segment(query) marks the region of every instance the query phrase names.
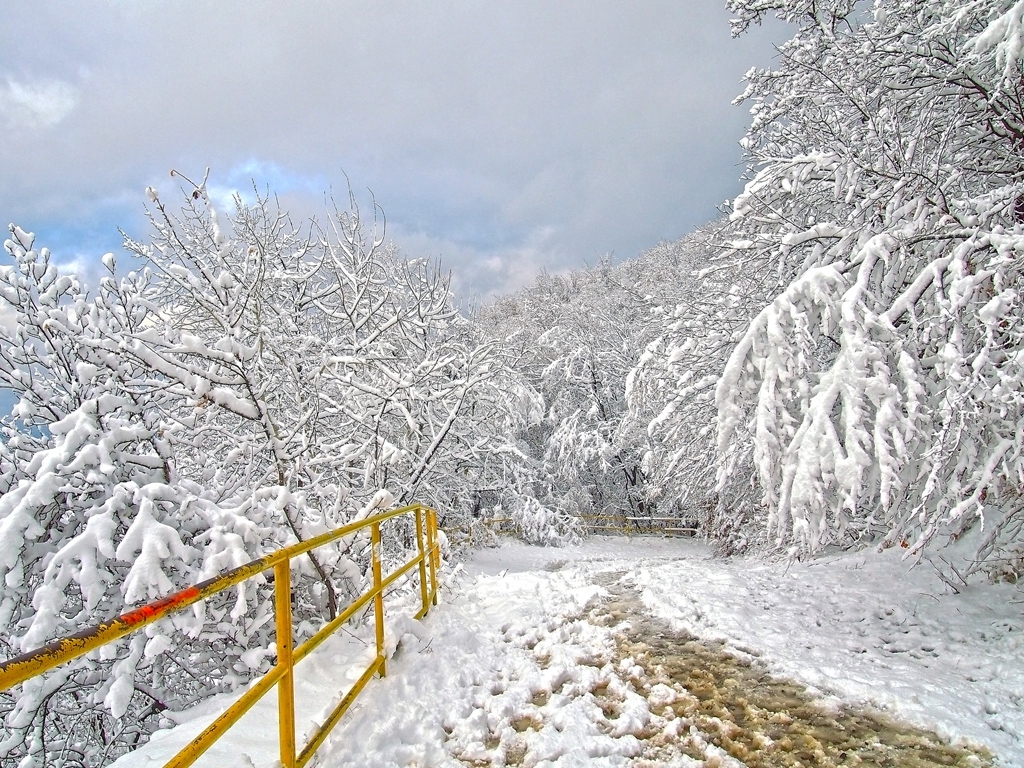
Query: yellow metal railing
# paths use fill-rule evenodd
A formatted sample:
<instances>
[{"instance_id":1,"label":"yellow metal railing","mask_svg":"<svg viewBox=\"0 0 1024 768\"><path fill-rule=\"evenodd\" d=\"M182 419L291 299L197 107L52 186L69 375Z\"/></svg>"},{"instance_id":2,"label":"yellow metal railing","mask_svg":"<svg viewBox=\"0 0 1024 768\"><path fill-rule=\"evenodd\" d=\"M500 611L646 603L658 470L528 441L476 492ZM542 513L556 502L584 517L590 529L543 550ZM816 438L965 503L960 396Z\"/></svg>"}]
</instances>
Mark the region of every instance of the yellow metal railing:
<instances>
[{"instance_id":1,"label":"yellow metal railing","mask_svg":"<svg viewBox=\"0 0 1024 768\"><path fill-rule=\"evenodd\" d=\"M164 767L183 768L192 764L275 684L278 689L279 732L281 763L285 768L300 768L306 764L375 672L385 676L384 633L384 591L418 565L422 607L415 616L421 619L437 601L437 574L440 564L436 511L421 505L413 505L375 515L272 553L213 578L25 654L0 663L0 692L140 629L149 624L268 570L274 568L277 664ZM360 596L308 640L294 649L291 610L291 559L366 528L370 528L373 588ZM294 667L369 602L374 603L377 656L306 745L297 753L295 736ZM387 576L382 576L380 523L404 515L414 515L418 553Z\"/></svg>"}]
</instances>

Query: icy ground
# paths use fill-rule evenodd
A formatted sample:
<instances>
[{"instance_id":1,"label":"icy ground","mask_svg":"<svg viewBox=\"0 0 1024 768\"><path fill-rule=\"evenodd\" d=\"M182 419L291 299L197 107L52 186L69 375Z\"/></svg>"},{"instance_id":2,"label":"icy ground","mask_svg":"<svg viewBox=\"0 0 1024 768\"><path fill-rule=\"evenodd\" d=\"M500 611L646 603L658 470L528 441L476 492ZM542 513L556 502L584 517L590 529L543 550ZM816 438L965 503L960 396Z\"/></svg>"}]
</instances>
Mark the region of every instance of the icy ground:
<instances>
[{"instance_id":1,"label":"icy ground","mask_svg":"<svg viewBox=\"0 0 1024 768\"><path fill-rule=\"evenodd\" d=\"M897 551L858 553L794 564L714 559L700 543L653 538L596 538L573 548L536 548L514 543L478 552L451 576L440 606L422 622L398 621L386 679L372 681L317 755L323 767L515 765L532 766L741 766L665 710L681 694L650 678L628 658L618 658L612 628L587 619L608 595L607 584L635 592L651 614L699 637L724 640L740 656L756 657L775 673L802 681L822 696L825 709L839 701L873 706L954 740L987 747L1004 766L1024 766L1024 592L1011 585L978 585L952 595L927 564L909 571ZM344 634L299 666L299 731L328 711L373 653L360 638ZM199 764L222 766L273 766L277 758L275 696L271 693ZM229 700L224 697L177 716L180 724L117 763L118 768L160 765L201 730ZM687 758L675 745L683 741L704 759Z\"/></svg>"}]
</instances>

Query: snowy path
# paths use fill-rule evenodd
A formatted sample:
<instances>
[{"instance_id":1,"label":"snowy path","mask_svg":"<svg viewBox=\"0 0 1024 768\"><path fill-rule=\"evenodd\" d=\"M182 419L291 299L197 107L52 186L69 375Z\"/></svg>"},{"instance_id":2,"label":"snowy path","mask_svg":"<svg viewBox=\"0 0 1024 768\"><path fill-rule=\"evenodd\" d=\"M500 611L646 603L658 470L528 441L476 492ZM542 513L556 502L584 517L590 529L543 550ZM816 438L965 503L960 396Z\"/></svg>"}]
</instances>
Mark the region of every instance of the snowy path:
<instances>
[{"instance_id":1,"label":"snowy path","mask_svg":"<svg viewBox=\"0 0 1024 768\"><path fill-rule=\"evenodd\" d=\"M950 596L934 574L922 567L909 572L893 551L794 565L712 559L701 545L681 540L596 538L577 548L535 548L514 544L479 552L452 579L441 606L421 624L406 621L387 678L371 683L317 756L323 767L516 765L530 766L740 766L717 748L654 713L677 694L658 684L638 695L644 672L629 660L619 660L613 630L587 619L586 613L606 599L608 579L637 592L651 614L701 637L725 640L730 647L759 658L772 670L816 687L829 703L871 704L948 737L986 746L1007 766L1024 766L1024 633L1019 590L1005 584ZM204 765L271 766L276 758L276 719L271 696ZM367 652L357 640L341 638L302 675L309 699L305 717L314 718L336 699L352 661ZM211 704L205 711L116 764L120 767L158 765L210 719ZM674 743L681 741L704 762L686 757Z\"/></svg>"},{"instance_id":2,"label":"snowy path","mask_svg":"<svg viewBox=\"0 0 1024 768\"><path fill-rule=\"evenodd\" d=\"M635 584L642 588L644 602L652 612L703 637L717 637L762 656L772 670L829 693L839 694L846 702L872 704L951 739L963 737L988 746L1009 765L1024 766L1024 593L1009 585L971 587L953 596L926 564L909 571L897 552L865 553L790 567L741 561L710 563L689 559L637 567Z\"/></svg>"}]
</instances>

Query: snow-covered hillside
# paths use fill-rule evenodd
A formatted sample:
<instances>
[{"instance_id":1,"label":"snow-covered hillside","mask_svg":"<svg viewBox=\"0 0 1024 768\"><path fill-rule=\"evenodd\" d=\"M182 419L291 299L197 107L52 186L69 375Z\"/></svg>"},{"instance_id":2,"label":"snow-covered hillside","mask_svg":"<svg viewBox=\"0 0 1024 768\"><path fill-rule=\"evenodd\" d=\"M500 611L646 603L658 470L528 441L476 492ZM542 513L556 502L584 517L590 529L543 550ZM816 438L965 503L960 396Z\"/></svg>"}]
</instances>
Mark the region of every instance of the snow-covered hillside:
<instances>
[{"instance_id":1,"label":"snow-covered hillside","mask_svg":"<svg viewBox=\"0 0 1024 768\"><path fill-rule=\"evenodd\" d=\"M930 568L907 569L897 552L851 554L794 564L714 559L700 542L641 537L631 539L595 538L578 547L541 548L510 542L478 552L452 573L440 606L421 623L400 623L388 677L371 683L318 755L322 767L518 765L529 766L742 765L721 748L723 721L671 715L688 696L672 680L658 678L642 657L622 657L621 633L627 622L644 624L638 615L624 616L607 605L614 594L633 594L649 613L705 641L724 640L726 651L773 674L805 683L825 714L838 712L842 705L866 706L934 732L952 742L989 749L1002 766L1024 765L1024 623L1020 608L1024 593L1011 585L982 586L952 594ZM327 709L352 680L351 666L366 652L358 639L344 636L304 673L307 718ZM213 757L217 766L271 766L277 758L272 700L246 717ZM208 703L116 765L120 768L159 765L212 718L215 708Z\"/></svg>"}]
</instances>

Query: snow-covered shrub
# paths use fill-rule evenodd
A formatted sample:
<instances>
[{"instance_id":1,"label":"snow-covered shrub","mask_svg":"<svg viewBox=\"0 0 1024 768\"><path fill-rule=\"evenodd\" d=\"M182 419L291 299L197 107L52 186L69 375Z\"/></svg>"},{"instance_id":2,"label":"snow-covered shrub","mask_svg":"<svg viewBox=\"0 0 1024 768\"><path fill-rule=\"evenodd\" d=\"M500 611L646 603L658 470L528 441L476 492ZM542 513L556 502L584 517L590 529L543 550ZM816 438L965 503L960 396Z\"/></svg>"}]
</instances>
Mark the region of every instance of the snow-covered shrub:
<instances>
[{"instance_id":1,"label":"snow-covered shrub","mask_svg":"<svg viewBox=\"0 0 1024 768\"><path fill-rule=\"evenodd\" d=\"M980 533L981 540L977 548L973 559L966 568L964 577L968 578L978 572L985 572L991 581L1001 581L1016 583L1024 577L1024 506L1019 499L1003 499L1003 510L987 505L983 511L985 519L985 527Z\"/></svg>"},{"instance_id":2,"label":"snow-covered shrub","mask_svg":"<svg viewBox=\"0 0 1024 768\"><path fill-rule=\"evenodd\" d=\"M506 494L505 502L499 509L510 516L515 533L529 543L540 545L562 545L578 543L585 534L586 529L581 520L563 507L546 504L532 496L513 493Z\"/></svg>"},{"instance_id":3,"label":"snow-covered shrub","mask_svg":"<svg viewBox=\"0 0 1024 768\"><path fill-rule=\"evenodd\" d=\"M175 520L180 494L171 484L172 471L160 416L144 372L124 359L111 359L91 345L93 341L132 332L145 322L149 312L139 299L145 276L133 275L119 282L106 276L93 300L74 277L59 274L46 250L33 250L33 236L14 227L4 247L14 263L0 269L0 293L13 315L13 328L0 327L0 378L19 398L12 415L3 421L0 457L4 469L0 515L0 651L7 658L80 628L82 618L118 615L126 603L152 596L191 574L194 555L188 521ZM127 649L70 665L47 677L24 684L16 706L8 696L2 704L8 730L0 745L3 759L26 752L31 759L75 762L117 756L120 751L97 737L111 718L100 711L95 718L64 722L58 713L103 704L114 718L152 708L154 696L131 704L134 674L147 639L144 635ZM133 739L153 727L144 721L126 734ZM50 731L44 725L44 711L51 713ZM64 725L62 736L52 730L57 723Z\"/></svg>"}]
</instances>

